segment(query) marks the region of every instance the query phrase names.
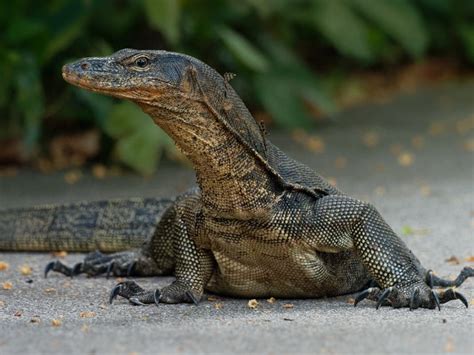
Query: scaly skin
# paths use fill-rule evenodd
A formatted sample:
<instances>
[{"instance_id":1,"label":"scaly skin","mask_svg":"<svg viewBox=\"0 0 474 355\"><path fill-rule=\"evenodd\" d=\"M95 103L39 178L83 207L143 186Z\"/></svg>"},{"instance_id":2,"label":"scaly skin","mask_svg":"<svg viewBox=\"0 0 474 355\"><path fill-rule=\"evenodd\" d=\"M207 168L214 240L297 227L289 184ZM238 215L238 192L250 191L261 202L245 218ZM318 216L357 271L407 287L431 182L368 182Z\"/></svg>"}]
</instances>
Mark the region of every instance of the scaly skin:
<instances>
[{"instance_id":1,"label":"scaly skin","mask_svg":"<svg viewBox=\"0 0 474 355\"><path fill-rule=\"evenodd\" d=\"M151 198L141 199L131 199L90 202L84 202L66 205L47 205L30 208L23 208L0 211L0 250L35 251L58 251L63 250L81 252L100 250L106 252L118 252L141 247L144 242L150 239L165 210L173 204L172 200Z\"/></svg>"},{"instance_id":2,"label":"scaly skin","mask_svg":"<svg viewBox=\"0 0 474 355\"><path fill-rule=\"evenodd\" d=\"M345 195L307 167L289 158L267 140L261 129L227 81L209 66L189 56L163 51L143 51L124 49L108 57L82 59L63 68L63 76L69 83L92 91L130 100L139 105L174 141L177 146L191 161L195 170L199 187L178 198L162 217L154 234L142 248L131 255L118 254L107 256L93 253L73 270L55 262L47 268L65 273L86 272L92 275L102 273L163 274L172 270L177 280L161 290L145 290L132 281L121 282L112 290L111 301L120 294L135 304L157 303L198 302L205 290L238 297L270 297L313 298L345 294L363 290L356 298L356 303L365 298L376 300L378 306L434 308L457 297L467 305L465 298L453 289L434 291L435 286L457 286L474 274L472 268L465 268L455 281L442 280L423 268L418 260L387 224L372 205Z\"/></svg>"}]
</instances>

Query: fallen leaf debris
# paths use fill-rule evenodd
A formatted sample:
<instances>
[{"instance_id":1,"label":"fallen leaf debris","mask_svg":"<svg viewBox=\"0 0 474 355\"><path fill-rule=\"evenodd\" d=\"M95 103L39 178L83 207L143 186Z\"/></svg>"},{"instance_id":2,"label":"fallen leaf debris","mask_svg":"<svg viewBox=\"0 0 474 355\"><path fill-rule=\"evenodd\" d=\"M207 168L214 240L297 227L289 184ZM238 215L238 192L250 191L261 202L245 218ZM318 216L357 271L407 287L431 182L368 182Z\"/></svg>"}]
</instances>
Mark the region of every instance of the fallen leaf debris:
<instances>
[{"instance_id":1,"label":"fallen leaf debris","mask_svg":"<svg viewBox=\"0 0 474 355\"><path fill-rule=\"evenodd\" d=\"M248 307L252 309L256 309L259 304L257 300L256 299L252 299L248 301Z\"/></svg>"},{"instance_id":2,"label":"fallen leaf debris","mask_svg":"<svg viewBox=\"0 0 474 355\"><path fill-rule=\"evenodd\" d=\"M0 271L5 271L9 269L9 264L6 262L0 261Z\"/></svg>"}]
</instances>

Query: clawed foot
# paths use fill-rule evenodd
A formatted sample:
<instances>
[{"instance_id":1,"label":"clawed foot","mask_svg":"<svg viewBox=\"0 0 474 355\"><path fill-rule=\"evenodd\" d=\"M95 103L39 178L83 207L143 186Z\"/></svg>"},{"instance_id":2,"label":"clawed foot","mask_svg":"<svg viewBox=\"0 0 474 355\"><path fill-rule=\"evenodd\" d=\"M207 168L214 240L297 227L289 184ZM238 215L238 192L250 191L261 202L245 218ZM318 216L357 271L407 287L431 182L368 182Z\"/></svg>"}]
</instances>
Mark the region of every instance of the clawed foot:
<instances>
[{"instance_id":1,"label":"clawed foot","mask_svg":"<svg viewBox=\"0 0 474 355\"><path fill-rule=\"evenodd\" d=\"M119 296L123 297L129 300L130 303L136 305L143 305L150 304L155 302L155 298L159 297L159 290L153 291L146 291L141 287L134 281L125 281L117 284L111 291L109 299L109 303L112 304L114 300Z\"/></svg>"},{"instance_id":2,"label":"clawed foot","mask_svg":"<svg viewBox=\"0 0 474 355\"><path fill-rule=\"evenodd\" d=\"M135 305L144 305L154 303L157 305L160 303L191 303L198 304L201 298L202 294L191 289L183 283L179 281L176 281L170 285L165 287L161 291L157 289L153 291L148 291L139 286L135 281L126 281L117 284L111 291L109 299L110 305L119 296L123 297L129 300L129 302Z\"/></svg>"},{"instance_id":3,"label":"clawed foot","mask_svg":"<svg viewBox=\"0 0 474 355\"><path fill-rule=\"evenodd\" d=\"M440 279L430 271L427 272L426 279L426 283L421 281L417 283L409 285L397 285L384 289L377 287L371 287L359 293L355 298L354 306L364 299L369 299L377 302L376 309L382 306L391 306L395 308L408 307L412 310L417 308L440 309L440 305L453 300L459 300L468 308L468 302L464 295L458 292L453 288L437 291L433 289L436 286L448 287L461 285L466 279L474 275L474 270L469 267L465 267L457 278L452 281Z\"/></svg>"},{"instance_id":4,"label":"clawed foot","mask_svg":"<svg viewBox=\"0 0 474 355\"><path fill-rule=\"evenodd\" d=\"M366 298L377 302L376 309L377 309L381 306L391 306L395 308L408 307L412 310L419 308L424 308L433 309L438 308L440 311L440 305L447 302L458 299L468 308L468 301L463 295L452 288L442 291L429 290L423 289L423 290L419 287L414 287L409 297L406 296L395 287L391 287L383 290L375 287L363 291L356 296L354 306L357 306L358 303Z\"/></svg>"},{"instance_id":5,"label":"clawed foot","mask_svg":"<svg viewBox=\"0 0 474 355\"><path fill-rule=\"evenodd\" d=\"M72 277L78 274L78 270L77 266L80 264L77 264L73 267L72 268L64 264L61 261L57 260L55 261L49 262L45 268L44 273L44 275L45 279L50 271L55 271L63 274L66 276Z\"/></svg>"},{"instance_id":6,"label":"clawed foot","mask_svg":"<svg viewBox=\"0 0 474 355\"><path fill-rule=\"evenodd\" d=\"M84 273L90 276L96 276L105 273L107 278L111 275L118 276L131 276L136 274L135 269L137 262L137 257L135 252L125 252L112 254L108 255L97 251L87 255L83 262L75 264L72 268L64 264L59 260L48 263L45 269L45 278L50 271L55 271L71 277Z\"/></svg>"},{"instance_id":7,"label":"clawed foot","mask_svg":"<svg viewBox=\"0 0 474 355\"><path fill-rule=\"evenodd\" d=\"M455 280L448 280L442 279L437 276L430 270L426 273L426 283L432 288L436 286L441 287L459 287L466 279L470 277L474 277L474 269L471 267L464 267L460 273Z\"/></svg>"}]
</instances>

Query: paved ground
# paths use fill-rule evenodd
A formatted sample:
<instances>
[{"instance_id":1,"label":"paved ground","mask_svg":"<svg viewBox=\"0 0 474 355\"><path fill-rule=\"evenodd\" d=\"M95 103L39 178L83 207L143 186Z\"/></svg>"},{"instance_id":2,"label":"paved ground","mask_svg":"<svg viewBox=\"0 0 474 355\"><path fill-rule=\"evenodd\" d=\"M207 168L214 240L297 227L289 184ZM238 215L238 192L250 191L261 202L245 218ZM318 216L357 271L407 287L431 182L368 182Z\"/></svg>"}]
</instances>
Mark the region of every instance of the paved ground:
<instances>
[{"instance_id":1,"label":"paved ground","mask_svg":"<svg viewBox=\"0 0 474 355\"><path fill-rule=\"evenodd\" d=\"M167 353L382 353L474 353L473 312L474 283L471 279L460 288L473 305L467 311L459 301L446 304L441 311L419 310L412 312L387 308L376 311L373 303L365 302L355 309L348 301L350 296L319 300L277 300L273 305L261 299L256 311L247 307L248 300L220 298L216 301L204 301L199 306L173 305L134 307L123 301L107 306L107 294L117 280L78 278L70 280L60 275L52 275L46 280L41 276L44 265L53 257L47 254L0 253L0 261L8 262L11 268L0 273L0 282L12 282L11 290L0 289L0 353L122 354ZM315 132L322 140L313 140L308 150L285 135L272 134L271 138L289 153L336 181L339 187L350 194L373 202L426 266L435 269L439 275L454 277L464 265L471 265L466 259L474 254L473 232L474 228L473 150L474 84L465 83L401 97L391 103L358 108L338 115L333 122ZM65 183L62 175L43 176L26 171L13 178L0 178L0 208L85 199L147 195L170 195L185 188L194 179L191 171L166 163L154 179L145 180L131 176L97 180L88 176L72 186ZM171 279L139 279L142 285L149 287L166 285ZM19 269L24 263L33 267L32 276L22 276ZM65 262L72 263L81 259L82 255L68 255ZM460 264L452 265L444 260L456 255ZM81 317L81 312L94 312L90 318ZM54 328L52 320L60 320L61 324ZM294 308L284 308L285 303L292 303ZM324 152L316 153L324 145Z\"/></svg>"}]
</instances>

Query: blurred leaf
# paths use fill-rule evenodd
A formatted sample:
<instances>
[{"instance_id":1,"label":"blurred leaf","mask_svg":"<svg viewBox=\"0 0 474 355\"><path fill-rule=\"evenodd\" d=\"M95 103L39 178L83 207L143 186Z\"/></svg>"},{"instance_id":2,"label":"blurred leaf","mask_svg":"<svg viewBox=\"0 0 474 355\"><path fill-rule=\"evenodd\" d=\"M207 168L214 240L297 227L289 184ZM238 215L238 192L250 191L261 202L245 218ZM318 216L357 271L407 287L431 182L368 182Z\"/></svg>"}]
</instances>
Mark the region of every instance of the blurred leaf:
<instances>
[{"instance_id":1,"label":"blurred leaf","mask_svg":"<svg viewBox=\"0 0 474 355\"><path fill-rule=\"evenodd\" d=\"M404 236L408 236L414 234L414 231L412 227L407 225L405 225L404 227L403 225L401 232Z\"/></svg>"},{"instance_id":2,"label":"blurred leaf","mask_svg":"<svg viewBox=\"0 0 474 355\"><path fill-rule=\"evenodd\" d=\"M16 21L12 21L8 27L5 36L7 40L12 43L18 43L22 42L27 41L38 36L38 34L46 30L46 26L38 20L29 19L25 18L20 18Z\"/></svg>"},{"instance_id":3,"label":"blurred leaf","mask_svg":"<svg viewBox=\"0 0 474 355\"><path fill-rule=\"evenodd\" d=\"M141 130L133 133L130 135L118 140L116 147L116 151L119 159L122 162L143 175L150 175L155 171L162 151L160 143L156 136L150 131Z\"/></svg>"},{"instance_id":4,"label":"blurred leaf","mask_svg":"<svg viewBox=\"0 0 474 355\"><path fill-rule=\"evenodd\" d=\"M49 18L48 17L47 22L51 32L49 36L49 40L44 48L42 55L42 62L47 62L60 51L68 47L81 33L84 29L85 19L84 7L82 2L74 1L66 1L62 7Z\"/></svg>"},{"instance_id":5,"label":"blurred leaf","mask_svg":"<svg viewBox=\"0 0 474 355\"><path fill-rule=\"evenodd\" d=\"M309 127L311 122L309 117L303 106L301 99L293 92L289 88L281 79L281 75L277 75L269 73L260 75L255 80L256 93L265 108L270 114L275 122L279 125L285 128L304 127Z\"/></svg>"},{"instance_id":6,"label":"blurred leaf","mask_svg":"<svg viewBox=\"0 0 474 355\"><path fill-rule=\"evenodd\" d=\"M5 49L0 47L0 78L2 78L0 81L0 108L4 108L4 106L8 105L11 97L11 87L13 83L13 77L14 75L12 66L14 61L11 57L11 51ZM2 117L0 120L4 120L6 117Z\"/></svg>"},{"instance_id":7,"label":"blurred leaf","mask_svg":"<svg viewBox=\"0 0 474 355\"><path fill-rule=\"evenodd\" d=\"M236 58L245 65L249 68L257 72L262 72L268 70L269 64L264 54L246 39L238 33L226 27L222 27L218 33L224 43Z\"/></svg>"},{"instance_id":8,"label":"blurred leaf","mask_svg":"<svg viewBox=\"0 0 474 355\"><path fill-rule=\"evenodd\" d=\"M444 0L417 0L417 2L421 5L420 7L426 9L424 10L433 11L439 14L446 14L450 12L450 7L453 5L452 2Z\"/></svg>"},{"instance_id":9,"label":"blurred leaf","mask_svg":"<svg viewBox=\"0 0 474 355\"><path fill-rule=\"evenodd\" d=\"M331 102L326 96L323 91L318 88L312 75L299 67L292 68L276 68L267 73L257 75L255 79L255 85L256 93L262 104L279 126L287 128L304 127L308 128L315 122L307 108L304 101L306 100L325 113L332 108Z\"/></svg>"},{"instance_id":10,"label":"blurred leaf","mask_svg":"<svg viewBox=\"0 0 474 355\"><path fill-rule=\"evenodd\" d=\"M282 84L288 83L295 91L299 93L299 97L304 99L319 109L322 113L327 114L335 111L334 102L328 97L327 92L321 85L322 80L319 80L303 61L295 55L291 49L277 42L270 38L264 38L263 43L264 48L273 61L273 68L279 68L278 71L284 74L277 74L277 80L280 80Z\"/></svg>"},{"instance_id":11,"label":"blurred leaf","mask_svg":"<svg viewBox=\"0 0 474 355\"><path fill-rule=\"evenodd\" d=\"M113 99L109 97L100 94L87 91L82 89L74 88L74 90L80 99L87 104L87 106L91 109L93 114L96 121L103 129L106 123L106 119L108 116L113 105Z\"/></svg>"},{"instance_id":12,"label":"blurred leaf","mask_svg":"<svg viewBox=\"0 0 474 355\"><path fill-rule=\"evenodd\" d=\"M463 24L458 27L458 32L462 41L462 43L465 49L466 54L470 61L470 62L474 64L474 24L465 23L467 24Z\"/></svg>"},{"instance_id":13,"label":"blurred leaf","mask_svg":"<svg viewBox=\"0 0 474 355\"><path fill-rule=\"evenodd\" d=\"M335 107L334 103L330 98L325 91L322 86L318 85L315 83L308 83L309 84L303 86L302 89L301 96L314 107L320 110L322 114L329 114L335 112Z\"/></svg>"},{"instance_id":14,"label":"blurred leaf","mask_svg":"<svg viewBox=\"0 0 474 355\"><path fill-rule=\"evenodd\" d=\"M271 3L267 0L245 0L245 2L253 8L254 8L260 17L267 17L272 11Z\"/></svg>"},{"instance_id":15,"label":"blurred leaf","mask_svg":"<svg viewBox=\"0 0 474 355\"><path fill-rule=\"evenodd\" d=\"M83 33L83 37L90 37L97 31L99 35L108 41L118 39L122 43L128 39L131 34L134 38L140 39L143 33L136 33L134 37L133 34L136 29L137 21L140 23L140 28L144 27L149 28L145 24L144 18L146 10L144 1L140 0L126 0L114 1L108 0L104 1L98 0L84 0L80 1L74 0L67 0L65 1L79 2L83 4L90 19L90 23L86 23L83 29L87 30L93 26L94 32L88 32L88 36Z\"/></svg>"},{"instance_id":16,"label":"blurred leaf","mask_svg":"<svg viewBox=\"0 0 474 355\"><path fill-rule=\"evenodd\" d=\"M79 19L74 22L70 23L68 27L64 29L55 35L47 45L44 50L42 58L42 61L45 62L49 61L52 57L65 48L71 44L75 38L77 38L83 29L83 19Z\"/></svg>"},{"instance_id":17,"label":"blurred leaf","mask_svg":"<svg viewBox=\"0 0 474 355\"><path fill-rule=\"evenodd\" d=\"M353 57L366 62L371 61L373 58L368 42L368 31L365 24L352 10L343 0L316 0L311 14L313 24L327 39L338 51L345 55Z\"/></svg>"},{"instance_id":18,"label":"blurred leaf","mask_svg":"<svg viewBox=\"0 0 474 355\"><path fill-rule=\"evenodd\" d=\"M269 36L262 36L261 44L267 54L272 60L273 65L277 66L286 67L291 67L304 66L300 58L296 55L295 51L290 48L282 43Z\"/></svg>"},{"instance_id":19,"label":"blurred leaf","mask_svg":"<svg viewBox=\"0 0 474 355\"><path fill-rule=\"evenodd\" d=\"M105 127L106 133L117 140L116 151L118 159L125 164L144 175L148 175L154 172L164 147L172 145L170 138L139 108L130 102L126 101L114 105L110 111Z\"/></svg>"},{"instance_id":20,"label":"blurred leaf","mask_svg":"<svg viewBox=\"0 0 474 355\"><path fill-rule=\"evenodd\" d=\"M124 101L113 105L106 119L105 128L106 133L115 138L120 138L129 135L131 132L138 131L143 127L151 128L151 119L136 106L130 102Z\"/></svg>"},{"instance_id":21,"label":"blurred leaf","mask_svg":"<svg viewBox=\"0 0 474 355\"><path fill-rule=\"evenodd\" d=\"M16 71L16 101L17 109L22 113L24 121L24 141L27 148L32 149L37 142L39 137L40 127L40 120L44 111L44 99L43 90L40 79L40 74L38 66L33 57L23 52L21 64L20 62Z\"/></svg>"},{"instance_id":22,"label":"blurred leaf","mask_svg":"<svg viewBox=\"0 0 474 355\"><path fill-rule=\"evenodd\" d=\"M104 56L109 55L114 52L113 48L110 43L109 43L103 39L99 39L93 43L93 49L94 53L98 53L95 55L100 56Z\"/></svg>"},{"instance_id":23,"label":"blurred leaf","mask_svg":"<svg viewBox=\"0 0 474 355\"><path fill-rule=\"evenodd\" d=\"M369 18L381 28L389 35L402 45L413 57L420 57L425 51L428 45L428 34L416 8L409 2L405 0L349 0L355 8Z\"/></svg>"},{"instance_id":24,"label":"blurred leaf","mask_svg":"<svg viewBox=\"0 0 474 355\"><path fill-rule=\"evenodd\" d=\"M180 36L179 26L180 12L180 1L176 0L145 0L144 3L146 15L151 26L152 27L162 32L168 41L173 44L177 44Z\"/></svg>"},{"instance_id":25,"label":"blurred leaf","mask_svg":"<svg viewBox=\"0 0 474 355\"><path fill-rule=\"evenodd\" d=\"M244 0L243 2L247 4L253 8L258 14L261 18L266 18L278 11L282 10L286 6L290 3L286 0Z\"/></svg>"}]
</instances>

